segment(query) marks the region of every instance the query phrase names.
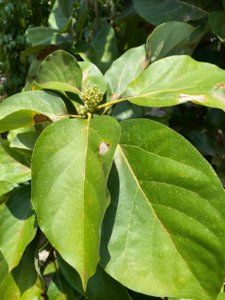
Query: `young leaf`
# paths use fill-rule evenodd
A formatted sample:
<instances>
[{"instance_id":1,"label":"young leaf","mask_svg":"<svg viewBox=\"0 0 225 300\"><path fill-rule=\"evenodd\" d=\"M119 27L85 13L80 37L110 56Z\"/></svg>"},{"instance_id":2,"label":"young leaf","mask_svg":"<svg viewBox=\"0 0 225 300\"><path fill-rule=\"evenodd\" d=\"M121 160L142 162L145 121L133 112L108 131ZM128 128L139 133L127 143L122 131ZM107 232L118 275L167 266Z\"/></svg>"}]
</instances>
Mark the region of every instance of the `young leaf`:
<instances>
[{"instance_id":1,"label":"young leaf","mask_svg":"<svg viewBox=\"0 0 225 300\"><path fill-rule=\"evenodd\" d=\"M34 208L37 214L38 222L42 230L54 247L68 263L76 269L81 277L83 285L85 289L89 277L94 274L99 258L99 244L101 223L106 209L109 203L109 196L106 186L106 181L112 162L114 152L120 137L120 128L117 122L111 117L104 116L89 120L65 120L57 122L47 127L43 132L39 138L34 149L32 164L33 183L32 190L32 200Z\"/></svg>"},{"instance_id":2,"label":"young leaf","mask_svg":"<svg viewBox=\"0 0 225 300\"><path fill-rule=\"evenodd\" d=\"M138 47L131 49L125 52L121 57L114 61L112 65L109 69L105 74L105 78L107 82L108 86L107 93L107 101L115 100L121 97L122 93L126 90L127 86L139 75L148 64L149 60L146 54L145 46L143 45Z\"/></svg>"},{"instance_id":3,"label":"young leaf","mask_svg":"<svg viewBox=\"0 0 225 300\"><path fill-rule=\"evenodd\" d=\"M207 18L207 13L203 10L194 5L181 0L176 0L172 1L164 0L159 1L155 0L133 0L134 5L135 9L140 16L150 23L155 25L159 25L165 22L174 21L180 21L187 22L204 18Z\"/></svg>"},{"instance_id":4,"label":"young leaf","mask_svg":"<svg viewBox=\"0 0 225 300\"><path fill-rule=\"evenodd\" d=\"M2 140L0 140L0 164L1 168L0 183L0 196L1 196L10 191L18 185L18 184L23 182L29 180L31 176L29 168L19 162L15 159L7 152L7 148L5 146L6 142Z\"/></svg>"},{"instance_id":5,"label":"young leaf","mask_svg":"<svg viewBox=\"0 0 225 300\"><path fill-rule=\"evenodd\" d=\"M155 28L148 38L146 44L147 51L151 61L152 62L164 57L177 54L191 54L192 50L188 45L188 40L189 42L191 36L195 30L195 27L187 23L181 22L177 22L173 21L175 22L170 22L162 24Z\"/></svg>"},{"instance_id":6,"label":"young leaf","mask_svg":"<svg viewBox=\"0 0 225 300\"><path fill-rule=\"evenodd\" d=\"M22 256L25 249L34 237L36 232L35 219L34 213L31 208L30 187L27 186L16 190L17 191L13 192L6 204L3 204L3 209L1 209L0 220L0 249L8 265L9 272L16 266L17 266Z\"/></svg>"},{"instance_id":7,"label":"young leaf","mask_svg":"<svg viewBox=\"0 0 225 300\"><path fill-rule=\"evenodd\" d=\"M72 55L62 50L57 50L47 56L45 60L41 64L37 76L36 80L40 87L47 89L50 89L62 91L70 91L78 94L81 86L82 78L82 72L80 67L75 57Z\"/></svg>"},{"instance_id":8,"label":"young leaf","mask_svg":"<svg viewBox=\"0 0 225 300\"><path fill-rule=\"evenodd\" d=\"M224 277L225 257L224 253L225 231L225 193L220 181L211 167L195 149L192 145L172 130L161 124L148 120L141 119L122 122L122 136L115 155L115 162L116 168L109 178L109 186L113 202L107 211L103 225L104 230L101 251L101 264L112 277L131 289L145 294L159 296L165 295L178 298L215 299L221 288Z\"/></svg>"},{"instance_id":9,"label":"young leaf","mask_svg":"<svg viewBox=\"0 0 225 300\"><path fill-rule=\"evenodd\" d=\"M16 94L8 98L1 103L0 104L0 133L10 130L22 127L31 126L38 123L48 120L55 121L61 116L67 116L67 112L66 107L62 99L55 95L41 91L28 91L22 93Z\"/></svg>"},{"instance_id":10,"label":"young leaf","mask_svg":"<svg viewBox=\"0 0 225 300\"><path fill-rule=\"evenodd\" d=\"M95 65L88 61L82 61L77 63L79 64L79 65L82 70L83 77L82 78L82 90L84 90L87 88L94 86L96 86L101 90L102 94L104 94L106 90L106 84L105 79L102 73L101 72Z\"/></svg>"},{"instance_id":11,"label":"young leaf","mask_svg":"<svg viewBox=\"0 0 225 300\"><path fill-rule=\"evenodd\" d=\"M194 60L188 56L181 55L179 56L173 56L162 59L154 63L144 70L137 79L132 82L122 96L123 98L127 98L132 103L143 106L158 107L171 106L191 101L197 104L221 109L225 111L225 71L212 64L199 62Z\"/></svg>"}]
</instances>

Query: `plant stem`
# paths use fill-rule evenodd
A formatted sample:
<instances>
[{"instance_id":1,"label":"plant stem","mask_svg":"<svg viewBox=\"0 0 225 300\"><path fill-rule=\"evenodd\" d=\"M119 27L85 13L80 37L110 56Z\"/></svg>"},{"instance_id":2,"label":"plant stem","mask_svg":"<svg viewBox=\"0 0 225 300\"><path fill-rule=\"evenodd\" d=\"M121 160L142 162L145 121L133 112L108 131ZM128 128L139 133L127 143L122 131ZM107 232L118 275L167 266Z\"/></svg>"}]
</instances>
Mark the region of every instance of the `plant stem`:
<instances>
[{"instance_id":1,"label":"plant stem","mask_svg":"<svg viewBox=\"0 0 225 300\"><path fill-rule=\"evenodd\" d=\"M120 99L111 101L100 105L96 108L98 110L106 107L111 106L113 105L127 100L126 98L122 98Z\"/></svg>"}]
</instances>

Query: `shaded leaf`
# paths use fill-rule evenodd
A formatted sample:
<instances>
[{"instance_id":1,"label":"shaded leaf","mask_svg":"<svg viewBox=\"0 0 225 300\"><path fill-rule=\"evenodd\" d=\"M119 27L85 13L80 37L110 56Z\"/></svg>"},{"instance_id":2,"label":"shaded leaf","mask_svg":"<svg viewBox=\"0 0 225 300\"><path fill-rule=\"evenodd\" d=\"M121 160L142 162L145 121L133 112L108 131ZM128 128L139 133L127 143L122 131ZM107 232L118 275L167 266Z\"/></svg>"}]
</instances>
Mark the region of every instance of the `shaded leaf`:
<instances>
[{"instance_id":1,"label":"shaded leaf","mask_svg":"<svg viewBox=\"0 0 225 300\"><path fill-rule=\"evenodd\" d=\"M115 33L113 29L110 25L104 25L99 30L91 43L87 45L87 51L83 51L83 49L76 49L81 52L80 55L86 57L92 61L103 73L109 68L112 63L118 56L117 39L116 41ZM87 52L85 53L82 52Z\"/></svg>"},{"instance_id":2,"label":"shaded leaf","mask_svg":"<svg viewBox=\"0 0 225 300\"><path fill-rule=\"evenodd\" d=\"M36 27L32 28L28 28L25 35L27 40L27 43L32 45L33 47L38 46L54 45L61 44L67 41L68 40L67 36L60 35L58 31L58 30L52 28L46 27Z\"/></svg>"},{"instance_id":3,"label":"shaded leaf","mask_svg":"<svg viewBox=\"0 0 225 300\"><path fill-rule=\"evenodd\" d=\"M35 217L34 213L31 208L30 187L27 186L16 190L12 193L7 202L3 204L4 208L1 210L0 219L0 249L8 265L9 271L10 271L16 266L17 266L22 256L25 249L34 237L36 232Z\"/></svg>"},{"instance_id":4,"label":"shaded leaf","mask_svg":"<svg viewBox=\"0 0 225 300\"><path fill-rule=\"evenodd\" d=\"M112 199L111 205L108 209L103 224L104 229L101 250L101 264L112 277L131 289L147 295L202 299L215 299L221 288L224 277L224 233L225 223L224 219L225 209L224 205L225 197L224 190L217 176L211 167L195 149L192 145L172 130L159 123L143 119L122 121L122 136L114 158L116 167L109 178L109 187Z\"/></svg>"},{"instance_id":5,"label":"shaded leaf","mask_svg":"<svg viewBox=\"0 0 225 300\"><path fill-rule=\"evenodd\" d=\"M190 101L202 105L221 109L225 111L225 71L212 64L198 62L187 56L182 55L178 56L173 56L162 59L154 63L148 67L141 73L137 79L132 82L121 97L126 98L131 102L138 105L154 107L172 106Z\"/></svg>"},{"instance_id":6,"label":"shaded leaf","mask_svg":"<svg viewBox=\"0 0 225 300\"><path fill-rule=\"evenodd\" d=\"M167 56L178 54L191 54L192 50L188 45L188 41L189 41L192 34L195 30L195 28L189 24L182 22L175 22L175 21L159 25L157 28L155 28L148 38L146 44L147 51L150 58L151 62Z\"/></svg>"},{"instance_id":7,"label":"shaded leaf","mask_svg":"<svg viewBox=\"0 0 225 300\"><path fill-rule=\"evenodd\" d=\"M11 272L7 274L7 275L0 283L0 291L1 299L6 300L17 300L21 299L21 295L27 291L28 292L36 283L37 275L33 266L34 254L34 246L32 242L26 249L22 258L19 265ZM22 299L28 299L23 297L22 297Z\"/></svg>"},{"instance_id":8,"label":"shaded leaf","mask_svg":"<svg viewBox=\"0 0 225 300\"><path fill-rule=\"evenodd\" d=\"M90 279L87 286L86 292L84 292L80 278L77 272L60 257L60 255L57 255L57 260L59 264L59 267L63 275L73 288L81 294L86 296L88 299L97 300L106 300L104 299L113 300L118 299L129 300L130 298L126 289L106 273L102 269L100 266L98 266L95 274Z\"/></svg>"},{"instance_id":9,"label":"shaded leaf","mask_svg":"<svg viewBox=\"0 0 225 300\"><path fill-rule=\"evenodd\" d=\"M225 12L223 11L214 11L210 13L209 18L209 23L211 27L213 33L218 36L219 39L223 42L225 42Z\"/></svg>"},{"instance_id":10,"label":"shaded leaf","mask_svg":"<svg viewBox=\"0 0 225 300\"><path fill-rule=\"evenodd\" d=\"M73 8L74 0L56 0L54 3L54 4L48 19L48 22L51 28L59 29L60 30L64 29L70 20L71 15L72 17L73 12Z\"/></svg>"},{"instance_id":11,"label":"shaded leaf","mask_svg":"<svg viewBox=\"0 0 225 300\"><path fill-rule=\"evenodd\" d=\"M38 280L29 288L23 293L20 299L21 300L34 300L38 299L39 300L43 299L44 300L46 298L42 295L44 295L44 290L41 284L41 283L40 279L36 279Z\"/></svg>"},{"instance_id":12,"label":"shaded leaf","mask_svg":"<svg viewBox=\"0 0 225 300\"><path fill-rule=\"evenodd\" d=\"M62 116L66 117L67 113L66 107L62 99L55 95L41 91L29 91L17 94L16 94L8 98L1 103L0 104L0 133L10 130L22 127L31 126L37 123L43 122L48 120L55 121Z\"/></svg>"},{"instance_id":13,"label":"shaded leaf","mask_svg":"<svg viewBox=\"0 0 225 300\"><path fill-rule=\"evenodd\" d=\"M106 72L105 77L108 86L107 91L107 97L108 101L113 100L120 98L122 94L126 89L129 84L139 75L148 64L149 61L146 55L146 51L144 45L131 49L125 52L121 57L114 61L110 69Z\"/></svg>"},{"instance_id":14,"label":"shaded leaf","mask_svg":"<svg viewBox=\"0 0 225 300\"><path fill-rule=\"evenodd\" d=\"M59 276L59 274L55 274L53 277L52 281L51 281L48 289L47 294L49 300L74 300L76 299L72 288L68 283L66 280L64 280L62 276Z\"/></svg>"},{"instance_id":15,"label":"shaded leaf","mask_svg":"<svg viewBox=\"0 0 225 300\"><path fill-rule=\"evenodd\" d=\"M37 214L38 222L42 230L54 247L70 265L76 269L81 277L84 288L90 276L94 274L99 258L99 244L101 223L107 206L109 202L109 196L105 185L114 154L120 135L120 129L118 123L110 117L105 116L89 120L65 120L57 122L47 127L40 136L35 146L32 161L33 185L32 202Z\"/></svg>"},{"instance_id":16,"label":"shaded leaf","mask_svg":"<svg viewBox=\"0 0 225 300\"><path fill-rule=\"evenodd\" d=\"M81 86L82 78L82 72L80 67L77 61L74 56L62 50L57 50L47 56L45 60L41 64L39 68L36 81L42 88L51 89L62 91L70 91L75 93L79 93L79 90Z\"/></svg>"},{"instance_id":17,"label":"shaded leaf","mask_svg":"<svg viewBox=\"0 0 225 300\"><path fill-rule=\"evenodd\" d=\"M133 0L134 7L138 14L151 24L158 25L165 22L174 21L182 21L187 22L204 18L207 18L207 13L203 10L194 5L184 2L186 1L176 0L172 1L168 0L163 0L159 1L155 0Z\"/></svg>"},{"instance_id":18,"label":"shaded leaf","mask_svg":"<svg viewBox=\"0 0 225 300\"><path fill-rule=\"evenodd\" d=\"M0 191L0 196L10 191L18 185L18 184L23 182L29 180L31 176L29 168L19 162L15 159L9 154L8 153L4 146L6 142L2 140L0 140Z\"/></svg>"}]
</instances>

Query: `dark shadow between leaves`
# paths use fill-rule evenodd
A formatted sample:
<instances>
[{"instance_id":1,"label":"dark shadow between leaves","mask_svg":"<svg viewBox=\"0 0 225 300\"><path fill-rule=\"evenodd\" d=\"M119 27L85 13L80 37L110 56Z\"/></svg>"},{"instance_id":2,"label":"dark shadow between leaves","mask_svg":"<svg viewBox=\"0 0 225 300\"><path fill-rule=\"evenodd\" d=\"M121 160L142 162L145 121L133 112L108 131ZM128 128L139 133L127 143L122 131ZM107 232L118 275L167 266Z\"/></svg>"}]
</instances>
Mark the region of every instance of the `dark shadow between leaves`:
<instances>
[{"instance_id":1,"label":"dark shadow between leaves","mask_svg":"<svg viewBox=\"0 0 225 300\"><path fill-rule=\"evenodd\" d=\"M6 205L8 209L14 217L20 220L25 220L27 219L34 214L34 213L31 207L31 190L30 185L26 185L14 190L11 194L10 198L9 199L6 204Z\"/></svg>"},{"instance_id":2,"label":"dark shadow between leaves","mask_svg":"<svg viewBox=\"0 0 225 300\"><path fill-rule=\"evenodd\" d=\"M104 269L106 266L111 259L108 249L108 244L112 234L113 229L116 216L119 198L120 183L119 180L118 172L116 168L115 163L113 163L110 173L108 181L108 187L111 197L111 202L107 210L103 221L102 228L101 244L100 251L100 264Z\"/></svg>"}]
</instances>

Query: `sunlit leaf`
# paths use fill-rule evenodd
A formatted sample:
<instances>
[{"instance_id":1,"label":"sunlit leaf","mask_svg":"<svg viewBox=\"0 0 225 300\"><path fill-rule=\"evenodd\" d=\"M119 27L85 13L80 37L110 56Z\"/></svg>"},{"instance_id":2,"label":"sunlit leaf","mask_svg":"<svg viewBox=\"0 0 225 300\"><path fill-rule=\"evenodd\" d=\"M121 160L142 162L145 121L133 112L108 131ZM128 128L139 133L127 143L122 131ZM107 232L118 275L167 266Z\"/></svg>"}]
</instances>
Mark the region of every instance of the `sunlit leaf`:
<instances>
[{"instance_id":1,"label":"sunlit leaf","mask_svg":"<svg viewBox=\"0 0 225 300\"><path fill-rule=\"evenodd\" d=\"M10 130L22 127L31 126L37 123L48 121L55 121L64 116L66 117L68 113L67 112L66 107L62 99L58 96L42 91L29 91L17 94L16 94L8 98L0 103L0 132L4 132Z\"/></svg>"},{"instance_id":2,"label":"sunlit leaf","mask_svg":"<svg viewBox=\"0 0 225 300\"><path fill-rule=\"evenodd\" d=\"M186 140L170 129L153 121L143 119L122 121L122 136L115 155L115 167L109 178L109 187L112 199L111 205L108 209L103 224L104 228L101 252L101 264L109 274L121 283L133 290L145 294L157 296L171 296L179 298L209 299L214 300L223 285L225 260L224 249L225 223L224 190L218 178L212 168L193 147Z\"/></svg>"},{"instance_id":3,"label":"sunlit leaf","mask_svg":"<svg viewBox=\"0 0 225 300\"><path fill-rule=\"evenodd\" d=\"M110 117L104 116L89 120L65 120L57 122L47 127L43 132L39 138L34 149L32 164L33 180L33 187L32 200L34 208L37 214L38 222L42 230L54 247L68 263L76 269L81 277L85 289L89 277L94 274L99 258L99 244L101 223L106 209L109 203L109 196L106 186L107 177L111 166L114 153L116 147L120 136L120 128L117 122Z\"/></svg>"},{"instance_id":4,"label":"sunlit leaf","mask_svg":"<svg viewBox=\"0 0 225 300\"><path fill-rule=\"evenodd\" d=\"M178 56L173 56L162 59L152 64L143 71L128 87L121 97L126 98L131 102L138 105L154 107L172 106L190 101L202 105L221 109L225 111L225 71L212 64L194 61L191 57L183 55Z\"/></svg>"}]
</instances>

